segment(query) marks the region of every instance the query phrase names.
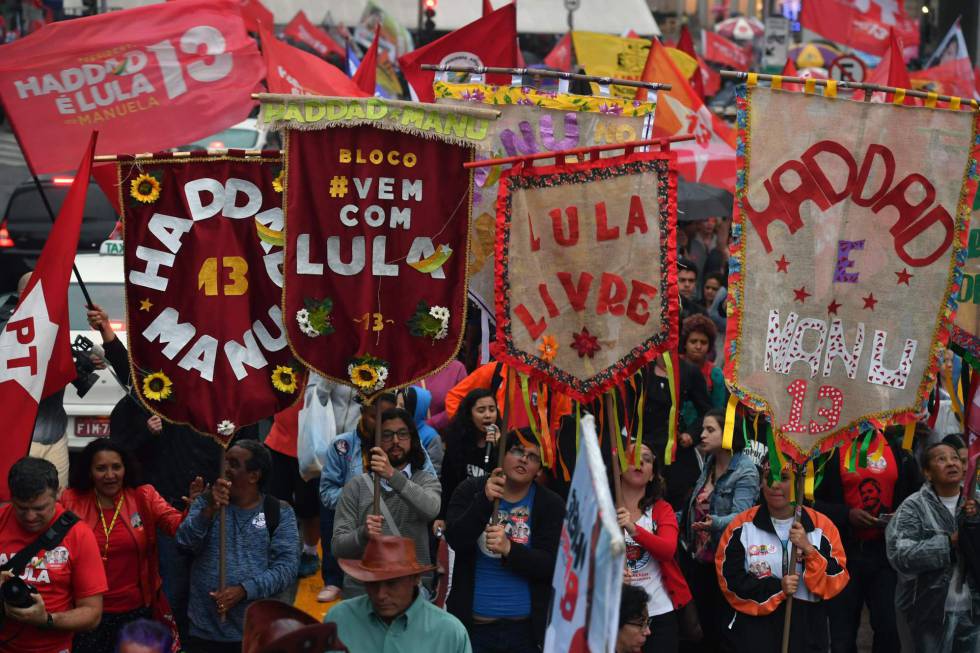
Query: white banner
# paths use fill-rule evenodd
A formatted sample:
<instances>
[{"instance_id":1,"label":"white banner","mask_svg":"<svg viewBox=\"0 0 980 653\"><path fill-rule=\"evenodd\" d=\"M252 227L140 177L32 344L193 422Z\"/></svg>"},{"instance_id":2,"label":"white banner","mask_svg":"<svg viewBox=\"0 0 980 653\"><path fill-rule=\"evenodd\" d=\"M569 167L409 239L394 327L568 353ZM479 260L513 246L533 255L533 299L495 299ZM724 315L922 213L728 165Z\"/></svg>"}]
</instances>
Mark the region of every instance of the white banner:
<instances>
[{"instance_id":1,"label":"white banner","mask_svg":"<svg viewBox=\"0 0 980 653\"><path fill-rule=\"evenodd\" d=\"M617 524L615 508L608 484L606 471L597 440L594 418L589 414L581 419L581 440L578 458L569 494L553 580L554 600L543 653L614 653L618 630L619 608L625 559L625 543L622 531Z\"/></svg>"}]
</instances>

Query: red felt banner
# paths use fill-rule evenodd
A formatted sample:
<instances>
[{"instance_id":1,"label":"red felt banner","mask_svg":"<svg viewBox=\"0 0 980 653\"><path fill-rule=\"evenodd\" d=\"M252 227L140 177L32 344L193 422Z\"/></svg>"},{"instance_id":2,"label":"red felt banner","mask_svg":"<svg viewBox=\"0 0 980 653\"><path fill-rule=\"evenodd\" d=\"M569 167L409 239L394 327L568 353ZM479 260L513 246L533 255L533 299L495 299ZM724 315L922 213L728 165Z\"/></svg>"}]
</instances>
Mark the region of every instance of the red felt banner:
<instances>
[{"instance_id":1,"label":"red felt banner","mask_svg":"<svg viewBox=\"0 0 980 653\"><path fill-rule=\"evenodd\" d=\"M440 369L457 355L465 323L470 195L470 173L461 166L471 157L470 149L408 134L362 126L314 131L288 131L286 215L288 223L285 268L284 319L291 347L302 362L322 375L359 388L364 395L405 386Z\"/></svg>"},{"instance_id":2,"label":"red felt banner","mask_svg":"<svg viewBox=\"0 0 980 653\"><path fill-rule=\"evenodd\" d=\"M100 130L98 153L162 150L211 135L247 117L253 105L249 96L265 73L256 44L247 34L236 0L187 0L175 3L164 3L47 25L37 34L4 46L0 64L0 97L36 173L71 170L92 129Z\"/></svg>"},{"instance_id":3,"label":"red felt banner","mask_svg":"<svg viewBox=\"0 0 980 653\"><path fill-rule=\"evenodd\" d=\"M676 155L672 153L639 153L613 158L548 166L518 165L502 173L498 195L495 262L497 335L496 356L520 371L541 378L580 401L588 401L620 383L659 354L676 347L678 300L676 277Z\"/></svg>"},{"instance_id":4,"label":"red felt banner","mask_svg":"<svg viewBox=\"0 0 980 653\"><path fill-rule=\"evenodd\" d=\"M119 164L119 190L124 210L127 315L133 385L143 405L169 421L186 424L227 444L233 431L284 410L300 396L302 368L292 359L282 325L280 304L282 281L282 159L224 157L188 160L162 159Z\"/></svg>"}]
</instances>

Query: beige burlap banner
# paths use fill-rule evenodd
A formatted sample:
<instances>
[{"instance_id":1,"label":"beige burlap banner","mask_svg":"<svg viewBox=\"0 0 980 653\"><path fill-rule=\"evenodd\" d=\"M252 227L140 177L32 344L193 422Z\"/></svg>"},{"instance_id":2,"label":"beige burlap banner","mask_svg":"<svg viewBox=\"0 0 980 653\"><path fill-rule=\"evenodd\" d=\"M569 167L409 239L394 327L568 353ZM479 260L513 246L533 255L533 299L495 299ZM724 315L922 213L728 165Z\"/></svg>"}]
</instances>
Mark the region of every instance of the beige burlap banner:
<instances>
[{"instance_id":1,"label":"beige burlap banner","mask_svg":"<svg viewBox=\"0 0 980 653\"><path fill-rule=\"evenodd\" d=\"M640 153L608 159L539 167L514 167L502 174L498 204L496 263L497 357L530 375L547 378L550 384L584 402L623 380L662 351L676 346L678 301L676 281L676 174L671 153Z\"/></svg>"},{"instance_id":2,"label":"beige burlap banner","mask_svg":"<svg viewBox=\"0 0 980 653\"><path fill-rule=\"evenodd\" d=\"M975 198L972 214L971 227L969 234L966 260L963 269L963 277L958 296L958 306L953 329L953 341L975 357L980 359L980 206Z\"/></svg>"},{"instance_id":3,"label":"beige burlap banner","mask_svg":"<svg viewBox=\"0 0 980 653\"><path fill-rule=\"evenodd\" d=\"M827 449L857 431L912 419L933 384L938 352L946 343L966 246L966 225L976 184L976 122L974 113L867 103L813 95L742 87L738 99L739 161L734 238L730 268L731 318L728 322L726 377L742 401L769 414L783 449L798 460Z\"/></svg>"}]
</instances>

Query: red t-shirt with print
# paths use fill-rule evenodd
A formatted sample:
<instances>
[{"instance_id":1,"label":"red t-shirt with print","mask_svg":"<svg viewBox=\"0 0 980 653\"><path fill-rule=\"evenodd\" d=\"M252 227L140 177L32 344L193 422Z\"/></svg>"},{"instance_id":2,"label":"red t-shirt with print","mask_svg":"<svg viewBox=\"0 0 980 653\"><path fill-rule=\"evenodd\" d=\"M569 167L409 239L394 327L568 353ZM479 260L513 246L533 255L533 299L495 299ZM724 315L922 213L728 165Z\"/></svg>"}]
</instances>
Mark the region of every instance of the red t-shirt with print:
<instances>
[{"instance_id":1,"label":"red t-shirt with print","mask_svg":"<svg viewBox=\"0 0 980 653\"><path fill-rule=\"evenodd\" d=\"M867 465L864 469L857 466L854 472L847 471L848 462L852 453L849 447L840 457L840 471L846 505L850 508L864 510L876 518L882 514L894 512L894 491L898 478L897 465L890 447L882 434L878 433L869 446ZM857 538L865 541L884 538L884 526L878 527L853 529ZM860 441L855 441L850 447L860 447Z\"/></svg>"},{"instance_id":2,"label":"red t-shirt with print","mask_svg":"<svg viewBox=\"0 0 980 653\"><path fill-rule=\"evenodd\" d=\"M80 599L105 593L108 589L105 573L94 535L89 527L83 523L77 523L72 527L58 546L49 551L41 550L28 566L20 577L38 590L49 613L63 612L75 607L75 602ZM26 653L61 653L71 651L73 632L41 629L6 618L0 626L0 651L16 651ZM12 504L0 507L0 565L4 564L19 551L34 541L41 534L26 532L16 519ZM58 504L52 524L65 510Z\"/></svg>"}]
</instances>

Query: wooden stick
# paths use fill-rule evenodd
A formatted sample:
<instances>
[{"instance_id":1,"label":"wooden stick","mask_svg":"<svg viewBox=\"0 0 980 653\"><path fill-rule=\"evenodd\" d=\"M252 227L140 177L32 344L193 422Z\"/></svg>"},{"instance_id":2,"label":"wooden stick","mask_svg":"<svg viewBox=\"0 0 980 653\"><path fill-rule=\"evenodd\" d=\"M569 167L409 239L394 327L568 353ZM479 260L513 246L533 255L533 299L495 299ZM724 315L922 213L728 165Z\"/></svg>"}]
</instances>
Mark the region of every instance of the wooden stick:
<instances>
[{"instance_id":1,"label":"wooden stick","mask_svg":"<svg viewBox=\"0 0 980 653\"><path fill-rule=\"evenodd\" d=\"M222 506L219 511L219 558L218 581L218 591L221 592L226 588L226 556L227 534L227 521L226 506ZM221 460L219 478L224 479L226 470L225 449L221 449ZM220 623L224 623L226 619L226 612L220 612Z\"/></svg>"},{"instance_id":2,"label":"wooden stick","mask_svg":"<svg viewBox=\"0 0 980 653\"><path fill-rule=\"evenodd\" d=\"M894 94L897 91L903 91L907 97L915 97L925 99L930 98L930 93L913 89L902 89L895 87L866 83L846 81L840 81L836 84L840 88L862 89L866 91L890 93ZM791 83L804 84L808 81L806 78L774 75L758 73L757 77L759 81L770 81L775 77L782 77L782 83ZM747 81L749 73L738 71L724 70L720 72L722 78L743 81ZM958 99L965 105L969 105L976 109L980 106L976 100L970 98L962 97ZM945 95L935 95L937 101L949 102L953 100L953 96ZM827 86L828 81L833 80L812 79L816 86Z\"/></svg>"},{"instance_id":3,"label":"wooden stick","mask_svg":"<svg viewBox=\"0 0 980 653\"><path fill-rule=\"evenodd\" d=\"M374 446L380 448L382 435L381 424L381 414L378 408L380 393L375 398L373 404L375 412L375 431ZM373 477L373 487L374 491L372 509L372 515L380 515L380 475L374 472ZM370 465L371 455L369 451L368 460Z\"/></svg>"},{"instance_id":4,"label":"wooden stick","mask_svg":"<svg viewBox=\"0 0 980 653\"><path fill-rule=\"evenodd\" d=\"M607 433L610 440L611 461L612 469L614 496L617 508L623 507L621 477L622 472L619 459L620 438L620 434L615 433L614 421L613 417L614 413L617 409L616 403L611 392L605 394L606 411L605 420Z\"/></svg>"},{"instance_id":5,"label":"wooden stick","mask_svg":"<svg viewBox=\"0 0 980 653\"><path fill-rule=\"evenodd\" d=\"M502 415L502 423L503 427L497 444L498 448L497 464L496 468L501 468L503 464L506 451L506 446L507 436L509 432L509 423L511 407L511 393L513 389L514 373L512 367L508 365L504 382L504 403ZM494 499L491 520L491 524L497 524L499 520L499 499ZM528 419L534 419L529 414Z\"/></svg>"},{"instance_id":6,"label":"wooden stick","mask_svg":"<svg viewBox=\"0 0 980 653\"><path fill-rule=\"evenodd\" d=\"M226 156L233 151L235 156L254 157L265 157L274 158L281 157L282 151L277 149L261 150L241 150L233 148L203 148L199 151L159 152L150 152L131 154L120 154L98 155L93 158L96 163L107 162L127 162L154 159L164 160L196 157L217 157Z\"/></svg>"},{"instance_id":7,"label":"wooden stick","mask_svg":"<svg viewBox=\"0 0 980 653\"><path fill-rule=\"evenodd\" d=\"M494 74L546 77L593 82L602 85L613 85L634 87L652 90L671 90L672 85L664 83L621 79L609 77L603 77L543 69L514 68L502 67L478 67L426 64L422 64L421 69L430 71L478 74Z\"/></svg>"},{"instance_id":8,"label":"wooden stick","mask_svg":"<svg viewBox=\"0 0 980 653\"><path fill-rule=\"evenodd\" d=\"M555 151L542 152L534 154L514 156L495 159L480 160L463 163L463 168L469 168L488 167L525 161L555 158L613 150L652 146L661 146L665 150L669 150L669 145L673 143L694 140L696 135L686 135L663 138L648 139L596 146L584 147Z\"/></svg>"},{"instance_id":9,"label":"wooden stick","mask_svg":"<svg viewBox=\"0 0 980 653\"><path fill-rule=\"evenodd\" d=\"M804 500L804 484L806 467L805 463L796 469L795 480L795 494L797 502L794 515L794 522L798 522L801 520ZM787 598L784 619L781 653L788 653L791 628L791 619L793 603L793 597L792 595ZM790 561L789 576L796 572L796 545L791 545L789 560Z\"/></svg>"}]
</instances>

